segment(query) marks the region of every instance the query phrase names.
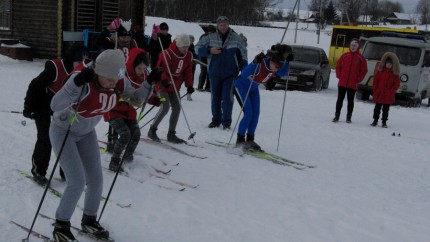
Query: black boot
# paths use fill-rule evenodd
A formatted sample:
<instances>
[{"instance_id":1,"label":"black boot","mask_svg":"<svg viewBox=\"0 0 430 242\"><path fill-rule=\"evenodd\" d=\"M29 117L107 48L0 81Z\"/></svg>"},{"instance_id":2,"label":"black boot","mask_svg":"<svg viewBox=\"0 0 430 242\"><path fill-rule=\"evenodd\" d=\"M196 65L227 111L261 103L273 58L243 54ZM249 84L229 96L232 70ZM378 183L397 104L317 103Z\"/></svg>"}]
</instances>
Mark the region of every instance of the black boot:
<instances>
[{"instance_id":1,"label":"black boot","mask_svg":"<svg viewBox=\"0 0 430 242\"><path fill-rule=\"evenodd\" d=\"M46 175L41 175L41 174L35 171L34 173L32 169L33 179L34 181L42 186L43 186L47 185L48 181L48 179L44 176Z\"/></svg>"},{"instance_id":2,"label":"black boot","mask_svg":"<svg viewBox=\"0 0 430 242\"><path fill-rule=\"evenodd\" d=\"M109 170L116 172L119 168L120 173L121 172L125 171L120 166L121 159L118 157L113 157L112 155L111 160L109 166Z\"/></svg>"},{"instance_id":3,"label":"black boot","mask_svg":"<svg viewBox=\"0 0 430 242\"><path fill-rule=\"evenodd\" d=\"M237 134L236 147L243 146L245 143L245 136L240 134Z\"/></svg>"},{"instance_id":4,"label":"black boot","mask_svg":"<svg viewBox=\"0 0 430 242\"><path fill-rule=\"evenodd\" d=\"M170 142L179 144L182 143L186 143L186 141L177 137L175 131L169 131L167 136L167 140Z\"/></svg>"},{"instance_id":5,"label":"black boot","mask_svg":"<svg viewBox=\"0 0 430 242\"><path fill-rule=\"evenodd\" d=\"M148 132L148 137L154 141L159 142L161 142L160 138L158 137L156 132L157 130L157 128L151 126L151 127Z\"/></svg>"},{"instance_id":6,"label":"black boot","mask_svg":"<svg viewBox=\"0 0 430 242\"><path fill-rule=\"evenodd\" d=\"M99 223L96 218L96 216L92 216L86 215L84 214L82 218L81 225L82 230L87 233L93 234L95 237L105 239L109 238L109 232L102 227Z\"/></svg>"},{"instance_id":7,"label":"black boot","mask_svg":"<svg viewBox=\"0 0 430 242\"><path fill-rule=\"evenodd\" d=\"M56 242L70 242L77 241L74 236L71 232L70 229L71 225L70 222L66 221L64 221L56 220L56 222L52 225L54 226L53 237Z\"/></svg>"},{"instance_id":8,"label":"black boot","mask_svg":"<svg viewBox=\"0 0 430 242\"><path fill-rule=\"evenodd\" d=\"M378 122L379 121L375 119L370 125L373 126L377 126Z\"/></svg>"},{"instance_id":9,"label":"black boot","mask_svg":"<svg viewBox=\"0 0 430 242\"><path fill-rule=\"evenodd\" d=\"M348 114L346 118L346 123L351 123L351 116L353 115L349 114Z\"/></svg>"},{"instance_id":10,"label":"black boot","mask_svg":"<svg viewBox=\"0 0 430 242\"><path fill-rule=\"evenodd\" d=\"M386 120L383 120L382 123L382 128L387 128Z\"/></svg>"},{"instance_id":11,"label":"black boot","mask_svg":"<svg viewBox=\"0 0 430 242\"><path fill-rule=\"evenodd\" d=\"M339 120L340 113L335 113L335 117L333 118L332 122L338 122Z\"/></svg>"},{"instance_id":12,"label":"black boot","mask_svg":"<svg viewBox=\"0 0 430 242\"><path fill-rule=\"evenodd\" d=\"M261 148L254 140L254 136L247 134L246 141L246 146L249 151L265 152L261 149Z\"/></svg>"}]
</instances>

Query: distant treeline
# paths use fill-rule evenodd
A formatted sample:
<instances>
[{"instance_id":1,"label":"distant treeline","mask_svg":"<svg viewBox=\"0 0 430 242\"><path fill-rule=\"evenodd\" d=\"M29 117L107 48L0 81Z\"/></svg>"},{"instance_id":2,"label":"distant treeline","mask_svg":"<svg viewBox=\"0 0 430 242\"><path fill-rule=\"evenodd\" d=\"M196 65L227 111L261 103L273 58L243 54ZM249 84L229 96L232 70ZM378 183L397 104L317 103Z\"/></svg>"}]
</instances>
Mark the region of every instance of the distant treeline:
<instances>
[{"instance_id":1,"label":"distant treeline","mask_svg":"<svg viewBox=\"0 0 430 242\"><path fill-rule=\"evenodd\" d=\"M259 21L263 20L265 8L270 6L270 0L148 0L147 15L154 16L193 21L194 22L215 22L218 16L223 15L228 17L232 24L249 25L257 25Z\"/></svg>"}]
</instances>

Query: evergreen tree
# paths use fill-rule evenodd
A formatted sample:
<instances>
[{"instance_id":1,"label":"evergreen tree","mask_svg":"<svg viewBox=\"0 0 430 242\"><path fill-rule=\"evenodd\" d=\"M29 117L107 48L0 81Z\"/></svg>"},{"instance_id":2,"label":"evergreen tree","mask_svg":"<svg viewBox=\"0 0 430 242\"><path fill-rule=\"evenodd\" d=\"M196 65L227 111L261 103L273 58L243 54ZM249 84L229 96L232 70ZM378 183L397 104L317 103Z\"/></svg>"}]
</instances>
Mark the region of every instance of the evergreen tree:
<instances>
[{"instance_id":1,"label":"evergreen tree","mask_svg":"<svg viewBox=\"0 0 430 242\"><path fill-rule=\"evenodd\" d=\"M323 14L325 21L329 24L333 24L338 17L336 11L336 10L332 1L330 1L325 9L324 8Z\"/></svg>"}]
</instances>

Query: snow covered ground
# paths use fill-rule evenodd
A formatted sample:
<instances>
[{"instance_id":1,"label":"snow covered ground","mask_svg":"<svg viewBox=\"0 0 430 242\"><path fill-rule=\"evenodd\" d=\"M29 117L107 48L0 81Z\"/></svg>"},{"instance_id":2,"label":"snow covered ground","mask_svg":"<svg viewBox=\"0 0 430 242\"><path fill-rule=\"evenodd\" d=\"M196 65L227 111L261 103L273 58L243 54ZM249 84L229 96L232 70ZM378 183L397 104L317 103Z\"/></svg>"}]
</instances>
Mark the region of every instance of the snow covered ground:
<instances>
[{"instance_id":1,"label":"snow covered ground","mask_svg":"<svg viewBox=\"0 0 430 242\"><path fill-rule=\"evenodd\" d=\"M345 123L345 106L339 123L332 123L337 95L337 80L332 72L329 88L320 92L282 91L261 91L261 114L255 140L267 151L276 152L282 107L285 93L285 110L278 154L317 167L303 170L298 170L248 156L242 157L227 153L225 149L213 146L204 142L217 140L228 142L233 131L206 128L210 121L210 93L196 91L192 101L182 101L191 130L196 132L195 141L198 147L179 145L182 150L208 158L204 159L192 158L173 151L143 142L138 146L135 161L126 168L134 179L119 176L110 198L118 202L132 205L128 208L121 208L108 201L101 222L118 242L138 242L142 241L161 242L221 242L348 241L427 242L430 237L430 170L429 166L430 148L430 109L424 105L419 108L391 107L387 129L369 126L372 120L373 103L356 101L351 124ZM34 121L28 120L26 126L21 126L22 116L7 111L21 111L28 83L42 70L45 60L17 61L0 55L0 93L1 113L0 140L1 170L0 175L0 241L19 241L28 234L9 222L13 221L30 226L44 190L19 174L18 169L29 172L36 133ZM232 26L236 32L245 34L248 39L249 60L281 39L284 30L279 29ZM197 24L167 19L147 17L148 27L166 20L172 34L189 33L198 38L203 32ZM161 188L156 184L180 189L178 184L151 176L155 168L171 171L168 178L200 186L195 189L187 187L183 192ZM327 51L330 37L323 33L318 46L316 33L298 30L297 42L322 47ZM53 217L60 200L49 192L41 209L42 213ZM52 230L52 221L38 217L34 229L50 237ZM177 131L178 137L187 138L189 133L182 114ZM104 171L104 196L108 193L113 177L112 173ZM100 138L106 141L107 124L102 122L96 127ZM82 211L77 208L71 222L76 226L80 225ZM160 138L167 135L168 116L159 127ZM66 186L54 178L52 186L61 191ZM289 30L285 38L286 43L293 43L294 31ZM240 110L236 101L233 118L235 123ZM102 154L103 166L108 167L109 155ZM153 110L140 124L144 124L156 114ZM86 237L78 236L79 241L89 241ZM141 133L146 134L149 127L144 127ZM50 169L56 159L53 154ZM32 237L30 241L40 241ZM393 137L392 133L402 135Z\"/></svg>"}]
</instances>

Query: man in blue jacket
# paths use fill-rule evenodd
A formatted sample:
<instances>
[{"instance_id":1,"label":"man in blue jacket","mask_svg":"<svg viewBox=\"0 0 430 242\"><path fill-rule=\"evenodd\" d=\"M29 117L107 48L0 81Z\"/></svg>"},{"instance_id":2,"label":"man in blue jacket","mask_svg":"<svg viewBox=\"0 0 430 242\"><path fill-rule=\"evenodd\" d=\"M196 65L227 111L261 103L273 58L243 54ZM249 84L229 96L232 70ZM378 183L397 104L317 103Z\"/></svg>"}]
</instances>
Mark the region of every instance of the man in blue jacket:
<instances>
[{"instance_id":1,"label":"man in blue jacket","mask_svg":"<svg viewBox=\"0 0 430 242\"><path fill-rule=\"evenodd\" d=\"M208 61L208 71L211 82L211 101L212 121L208 127L213 128L218 127L222 124L224 129L230 129L232 120L233 94L233 82L239 73L247 64L247 53L246 44L240 36L229 27L229 22L228 18L224 16L220 16L217 20L217 31L201 38L195 47L199 57L207 57Z\"/></svg>"}]
</instances>

